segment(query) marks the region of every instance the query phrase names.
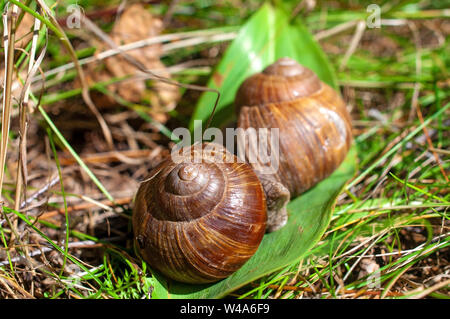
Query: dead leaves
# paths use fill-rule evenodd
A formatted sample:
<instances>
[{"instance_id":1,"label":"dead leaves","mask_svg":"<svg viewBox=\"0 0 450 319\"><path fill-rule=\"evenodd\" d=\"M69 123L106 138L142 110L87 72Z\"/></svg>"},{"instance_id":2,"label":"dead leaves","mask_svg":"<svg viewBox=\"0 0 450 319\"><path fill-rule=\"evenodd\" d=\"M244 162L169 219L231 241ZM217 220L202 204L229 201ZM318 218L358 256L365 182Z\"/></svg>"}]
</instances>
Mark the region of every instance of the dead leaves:
<instances>
[{"instance_id":1,"label":"dead leaves","mask_svg":"<svg viewBox=\"0 0 450 319\"><path fill-rule=\"evenodd\" d=\"M87 68L88 81L91 85L98 82L110 80L116 78L126 78L125 80L112 84L108 85L107 89L114 94L119 96L129 102L136 103L140 102L144 98L149 100L151 105L152 111L156 113L165 112L174 109L179 98L179 92L178 87L158 81L153 81L148 90L145 77L147 75L128 62L125 58L118 54L105 60L103 64L90 64ZM118 46L157 36L162 32L162 21L152 16L150 12L144 8L142 4L133 4L126 9L115 22L110 34L111 38ZM126 53L145 67L150 71L166 78L170 78L170 74L160 59L162 52L162 45L158 43L141 48L128 51ZM113 98L104 96L100 99L96 99L96 103L99 107L113 105L117 104ZM97 47L99 52L110 49L105 43L98 43Z\"/></svg>"},{"instance_id":2,"label":"dead leaves","mask_svg":"<svg viewBox=\"0 0 450 319\"><path fill-rule=\"evenodd\" d=\"M16 47L24 48L31 40L33 33L34 18L31 14L25 13L16 30L15 39L16 39L15 46Z\"/></svg>"}]
</instances>

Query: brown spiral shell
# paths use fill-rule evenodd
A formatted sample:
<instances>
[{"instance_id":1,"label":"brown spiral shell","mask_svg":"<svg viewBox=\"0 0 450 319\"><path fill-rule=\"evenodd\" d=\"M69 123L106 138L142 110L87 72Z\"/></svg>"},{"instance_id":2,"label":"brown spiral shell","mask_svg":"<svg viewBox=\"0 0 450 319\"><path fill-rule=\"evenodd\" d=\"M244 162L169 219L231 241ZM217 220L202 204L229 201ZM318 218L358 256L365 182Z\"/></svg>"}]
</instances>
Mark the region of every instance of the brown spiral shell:
<instances>
[{"instance_id":1,"label":"brown spiral shell","mask_svg":"<svg viewBox=\"0 0 450 319\"><path fill-rule=\"evenodd\" d=\"M192 147L177 160L167 159L150 172L149 178L142 183L136 195L132 219L134 232L142 256L151 266L167 276L178 281L190 283L204 283L216 281L228 276L240 268L256 251L264 235L267 217L265 199L262 187L257 177L249 165L238 161L236 157L217 144L206 143ZM198 155L201 160L193 163L193 155ZM212 152L206 151L207 147L213 148Z\"/></svg>"},{"instance_id":2,"label":"brown spiral shell","mask_svg":"<svg viewBox=\"0 0 450 319\"><path fill-rule=\"evenodd\" d=\"M350 116L340 95L329 86L320 80L314 72L289 58L281 58L261 72L250 77L243 82L236 95L235 104L238 115L238 127L245 129L252 128L279 128L279 170L270 177L285 186L289 191L292 198L299 195L330 175L343 161L349 149L352 140Z\"/></svg>"}]
</instances>

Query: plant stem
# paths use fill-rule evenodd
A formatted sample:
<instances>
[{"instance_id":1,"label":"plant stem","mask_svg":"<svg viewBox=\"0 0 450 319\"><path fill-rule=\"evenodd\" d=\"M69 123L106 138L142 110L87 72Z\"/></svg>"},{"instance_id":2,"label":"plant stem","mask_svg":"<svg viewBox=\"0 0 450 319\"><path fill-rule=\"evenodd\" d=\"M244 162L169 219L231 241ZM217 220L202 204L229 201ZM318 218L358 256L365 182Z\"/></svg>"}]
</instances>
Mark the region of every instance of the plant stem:
<instances>
[{"instance_id":1,"label":"plant stem","mask_svg":"<svg viewBox=\"0 0 450 319\"><path fill-rule=\"evenodd\" d=\"M2 200L2 191L4 176L6 157L10 124L11 102L11 95L12 77L14 65L14 53L15 29L17 14L17 7L8 8L8 12L3 15L3 23L6 27L4 32L5 40L5 47L8 46L7 53L5 57L6 70L5 75L5 84L3 100L2 127L1 132L0 165L0 200Z\"/></svg>"}]
</instances>

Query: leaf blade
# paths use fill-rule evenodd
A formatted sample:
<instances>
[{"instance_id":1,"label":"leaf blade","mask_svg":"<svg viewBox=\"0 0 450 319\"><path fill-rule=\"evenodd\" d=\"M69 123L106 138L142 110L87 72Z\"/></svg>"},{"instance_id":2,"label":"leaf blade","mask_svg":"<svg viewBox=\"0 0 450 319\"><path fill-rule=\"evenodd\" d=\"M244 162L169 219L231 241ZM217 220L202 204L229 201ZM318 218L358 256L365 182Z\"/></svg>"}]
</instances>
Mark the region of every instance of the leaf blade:
<instances>
[{"instance_id":1,"label":"leaf blade","mask_svg":"<svg viewBox=\"0 0 450 319\"><path fill-rule=\"evenodd\" d=\"M158 284L154 286L153 298L220 298L246 284L300 260L319 240L325 231L330 221L335 201L345 184L354 175L356 164L356 149L353 147L340 167L329 177L301 196L292 200L288 206L289 217L288 224L280 230L265 235L261 244L254 256L240 269L229 277L216 283L205 285L188 285L172 281L155 272L155 278ZM288 14L267 4L260 8L241 29L237 37L229 47L210 79L208 86L217 89L222 93L212 125L219 126L234 118L232 104L238 87L246 77L261 70L279 58L286 56L293 58L313 70L325 82L333 87L337 87L335 74L321 49L300 21L290 24ZM194 120L206 121L209 117L210 107L213 103L214 95L203 94L198 103L190 123L190 129L194 131Z\"/></svg>"}]
</instances>

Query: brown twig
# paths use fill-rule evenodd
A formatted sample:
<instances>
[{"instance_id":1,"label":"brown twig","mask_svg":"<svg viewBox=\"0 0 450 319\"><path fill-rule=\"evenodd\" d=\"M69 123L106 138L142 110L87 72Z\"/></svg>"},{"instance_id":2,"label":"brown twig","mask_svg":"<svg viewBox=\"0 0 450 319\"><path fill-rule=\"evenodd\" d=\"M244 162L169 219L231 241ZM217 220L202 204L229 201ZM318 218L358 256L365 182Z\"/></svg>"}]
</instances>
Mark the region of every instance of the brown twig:
<instances>
[{"instance_id":1,"label":"brown twig","mask_svg":"<svg viewBox=\"0 0 450 319\"><path fill-rule=\"evenodd\" d=\"M133 199L133 197L126 197L122 198L117 199L113 202L109 200L105 200L100 202L100 203L108 206L129 204ZM87 210L93 207L97 207L97 205L93 203L84 203L80 204L67 207L67 213L83 210ZM60 215L65 215L65 211L64 207L59 209L55 210L44 213L38 217L40 218L38 219L48 219L55 216Z\"/></svg>"},{"instance_id":2,"label":"brown twig","mask_svg":"<svg viewBox=\"0 0 450 319\"><path fill-rule=\"evenodd\" d=\"M14 67L14 49L17 12L17 7L13 5L7 8L7 10L3 15L4 37L5 50L5 65L6 63L5 82L3 100L2 123L1 134L0 165L0 190L0 201L3 196L1 195L2 191L4 176L4 166L5 166L9 132L10 125L11 103L12 98L11 94L12 78Z\"/></svg>"},{"instance_id":3,"label":"brown twig","mask_svg":"<svg viewBox=\"0 0 450 319\"><path fill-rule=\"evenodd\" d=\"M440 282L436 284L431 287L425 289L421 288L422 291L418 294L414 294L409 297L411 299L420 299L425 297L431 293L442 288L450 286L450 279L447 279L447 280Z\"/></svg>"},{"instance_id":4,"label":"brown twig","mask_svg":"<svg viewBox=\"0 0 450 319\"><path fill-rule=\"evenodd\" d=\"M0 276L0 280L4 282L6 284L15 289L22 294L24 298L32 299L36 299L35 298L34 296L30 294L16 283L7 278L3 276Z\"/></svg>"},{"instance_id":5,"label":"brown twig","mask_svg":"<svg viewBox=\"0 0 450 319\"><path fill-rule=\"evenodd\" d=\"M152 152L152 150L146 149L140 149L138 150L130 150L111 152L100 153L87 155L82 157L83 162L88 163L109 163L117 161L121 161L121 159L117 154L121 154L126 157L135 159L138 158L147 158ZM60 159L60 164L64 166L75 164L77 163L75 159L71 157L64 157Z\"/></svg>"},{"instance_id":6,"label":"brown twig","mask_svg":"<svg viewBox=\"0 0 450 319\"><path fill-rule=\"evenodd\" d=\"M163 25L166 26L169 24L172 18L179 0L172 0L167 11L166 12L163 19Z\"/></svg>"},{"instance_id":7,"label":"brown twig","mask_svg":"<svg viewBox=\"0 0 450 319\"><path fill-rule=\"evenodd\" d=\"M45 49L43 51L37 61L35 61L35 56L37 47L38 35L41 23L39 19L35 19L33 33L31 51L29 57L27 78L21 94L19 109L20 129L19 152L19 156L17 168L17 176L16 185L15 204L14 208L17 212L20 208L20 203L22 190L22 186L24 186L24 197L26 201L27 173L27 141L28 119L27 121L28 113L28 105L31 81L35 71L42 60Z\"/></svg>"},{"instance_id":8,"label":"brown twig","mask_svg":"<svg viewBox=\"0 0 450 319\"><path fill-rule=\"evenodd\" d=\"M5 83L3 99L3 110L2 114L1 131L0 162L0 202L3 201L2 191L3 187L4 173L8 143L10 125L11 107L11 103L12 97L11 93L12 81L12 77L14 69L14 50L16 26L16 21L18 14L18 7L14 5L7 7L7 11L3 15L4 37L5 51L5 62L6 66L5 79ZM12 233L10 239L11 244L17 237L20 242L20 237L17 231L15 221L12 221L5 212L3 215L11 229Z\"/></svg>"}]
</instances>

